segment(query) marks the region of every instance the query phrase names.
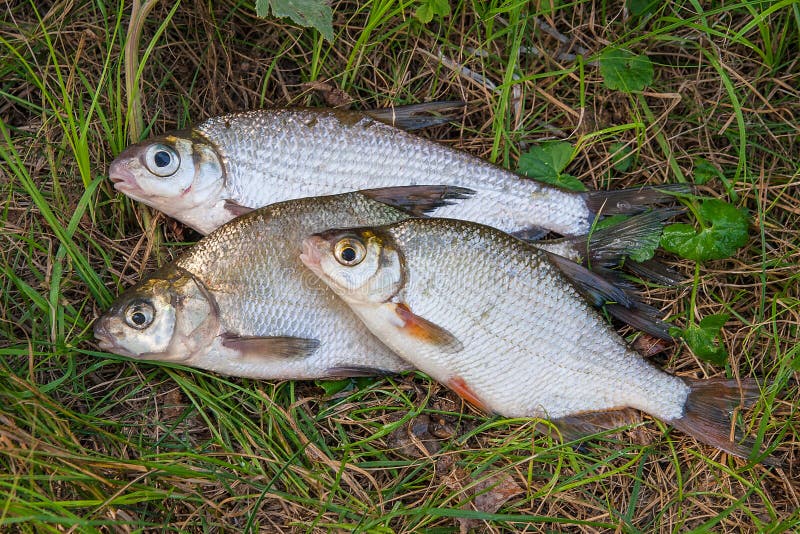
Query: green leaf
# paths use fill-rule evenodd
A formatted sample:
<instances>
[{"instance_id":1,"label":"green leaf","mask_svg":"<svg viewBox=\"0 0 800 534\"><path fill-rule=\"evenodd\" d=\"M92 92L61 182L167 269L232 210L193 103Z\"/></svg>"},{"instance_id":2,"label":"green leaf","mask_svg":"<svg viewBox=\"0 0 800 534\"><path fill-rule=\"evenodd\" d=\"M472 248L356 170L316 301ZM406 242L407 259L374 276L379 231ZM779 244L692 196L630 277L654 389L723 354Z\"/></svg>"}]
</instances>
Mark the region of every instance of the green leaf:
<instances>
[{"instance_id":1,"label":"green leaf","mask_svg":"<svg viewBox=\"0 0 800 534\"><path fill-rule=\"evenodd\" d=\"M652 14L655 10L655 9L659 4L658 0L627 0L626 5L631 15L635 17L638 17Z\"/></svg>"},{"instance_id":2,"label":"green leaf","mask_svg":"<svg viewBox=\"0 0 800 534\"><path fill-rule=\"evenodd\" d=\"M646 55L636 55L628 51L620 49L611 49L604 52L599 58L600 70L604 85L609 89L618 90L628 93L642 90L652 82L654 73L652 63Z\"/></svg>"},{"instance_id":3,"label":"green leaf","mask_svg":"<svg viewBox=\"0 0 800 534\"><path fill-rule=\"evenodd\" d=\"M417 8L414 15L418 20L424 24L430 23L435 15L442 17L450 15L450 6L448 0L423 0Z\"/></svg>"},{"instance_id":4,"label":"green leaf","mask_svg":"<svg viewBox=\"0 0 800 534\"><path fill-rule=\"evenodd\" d=\"M430 0L429 2L435 14L443 17L450 15L450 6L448 0Z\"/></svg>"},{"instance_id":5,"label":"green leaf","mask_svg":"<svg viewBox=\"0 0 800 534\"><path fill-rule=\"evenodd\" d=\"M699 231L689 224L674 224L666 227L661 239L661 244L663 248L682 257L700 262L715 259L722 259L730 257L739 248L745 245L748 239L748 219L746 210L737 208L729 203L715 199L710 199L701 203L698 211L701 227Z\"/></svg>"},{"instance_id":6,"label":"green leaf","mask_svg":"<svg viewBox=\"0 0 800 534\"><path fill-rule=\"evenodd\" d=\"M414 14L415 18L417 18L421 23L426 24L430 23L433 19L434 13L433 9L429 3L424 3L419 5Z\"/></svg>"},{"instance_id":7,"label":"green leaf","mask_svg":"<svg viewBox=\"0 0 800 534\"><path fill-rule=\"evenodd\" d=\"M354 382L349 377L344 379L334 380L316 380L314 385L316 385L324 390L326 396L330 396L335 394L352 386Z\"/></svg>"},{"instance_id":8,"label":"green leaf","mask_svg":"<svg viewBox=\"0 0 800 534\"><path fill-rule=\"evenodd\" d=\"M693 162L694 166L693 175L694 173L694 184L702 185L715 178L722 178L724 177L721 171L709 161L703 158L695 158Z\"/></svg>"},{"instance_id":9,"label":"green leaf","mask_svg":"<svg viewBox=\"0 0 800 534\"><path fill-rule=\"evenodd\" d=\"M614 169L620 172L627 172L630 168L633 162L633 151L628 144L620 142L615 142L611 144L612 163Z\"/></svg>"},{"instance_id":10,"label":"green leaf","mask_svg":"<svg viewBox=\"0 0 800 534\"><path fill-rule=\"evenodd\" d=\"M586 187L574 176L562 173L572 159L573 148L570 143L559 141L551 141L532 147L525 153L520 156L518 168L519 172L543 182L556 185L568 189L578 191L585 191Z\"/></svg>"},{"instance_id":11,"label":"green leaf","mask_svg":"<svg viewBox=\"0 0 800 534\"><path fill-rule=\"evenodd\" d=\"M332 8L323 0L256 0L256 12L259 17L266 17L270 10L274 16L279 18L287 17L297 24L304 27L312 27L318 30L328 42L332 42L334 37L332 22Z\"/></svg>"},{"instance_id":12,"label":"green leaf","mask_svg":"<svg viewBox=\"0 0 800 534\"><path fill-rule=\"evenodd\" d=\"M726 363L728 353L726 347L722 344L721 339L718 340L720 332L725 323L729 318L728 314L723 313L709 316L702 319L698 325L691 325L684 329L670 329L670 333L683 338L694 354L703 360L722 366Z\"/></svg>"}]
</instances>

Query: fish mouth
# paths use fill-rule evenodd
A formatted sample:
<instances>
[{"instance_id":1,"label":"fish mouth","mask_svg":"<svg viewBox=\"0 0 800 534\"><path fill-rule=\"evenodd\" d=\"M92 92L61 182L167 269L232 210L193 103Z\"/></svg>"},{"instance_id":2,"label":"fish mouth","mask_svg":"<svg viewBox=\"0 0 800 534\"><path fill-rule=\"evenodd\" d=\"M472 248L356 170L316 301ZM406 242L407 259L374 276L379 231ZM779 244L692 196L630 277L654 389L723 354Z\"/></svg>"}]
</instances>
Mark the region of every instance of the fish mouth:
<instances>
[{"instance_id":1,"label":"fish mouth","mask_svg":"<svg viewBox=\"0 0 800 534\"><path fill-rule=\"evenodd\" d=\"M97 345L101 350L117 354L127 355L129 354L122 354L124 350L117 346L107 328L106 323L102 317L95 322L93 330L94 336L97 342Z\"/></svg>"},{"instance_id":2,"label":"fish mouth","mask_svg":"<svg viewBox=\"0 0 800 534\"><path fill-rule=\"evenodd\" d=\"M114 161L109 168L109 172L108 173L110 181L114 184L115 189L126 194L142 192L136 181L134 174L127 167L123 161Z\"/></svg>"}]
</instances>

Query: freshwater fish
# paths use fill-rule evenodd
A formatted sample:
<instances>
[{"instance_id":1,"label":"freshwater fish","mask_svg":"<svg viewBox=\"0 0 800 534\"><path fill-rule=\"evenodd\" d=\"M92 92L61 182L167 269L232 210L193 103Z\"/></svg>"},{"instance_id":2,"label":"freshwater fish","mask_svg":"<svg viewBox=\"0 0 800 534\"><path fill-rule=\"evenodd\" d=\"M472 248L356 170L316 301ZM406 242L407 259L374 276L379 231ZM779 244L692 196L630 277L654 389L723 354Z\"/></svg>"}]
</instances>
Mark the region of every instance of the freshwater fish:
<instances>
[{"instance_id":1,"label":"freshwater fish","mask_svg":"<svg viewBox=\"0 0 800 534\"><path fill-rule=\"evenodd\" d=\"M418 216L448 202L457 202L471 193L466 190L433 186L391 188L281 202L242 216L210 234L180 256L123 294L95 324L95 336L103 350L139 359L177 362L222 374L263 379L316 379L401 372L412 368L371 334L342 301L299 262L302 236L334 226L386 224ZM598 262L616 246L624 255L628 240L605 228L589 237ZM637 228L649 236L664 218L657 214L643 214L623 231L634 235ZM560 252L578 260L585 256L586 241L572 240L553 244ZM600 282L596 291L614 300L623 300L627 311L637 308L624 294L616 295L613 288ZM659 321L645 318L645 322L660 330Z\"/></svg>"},{"instance_id":2,"label":"freshwater fish","mask_svg":"<svg viewBox=\"0 0 800 534\"><path fill-rule=\"evenodd\" d=\"M674 202L672 193L689 191L681 184L610 191L573 192L529 179L467 153L409 133L387 123L387 113L376 118L374 113L317 109L266 109L211 117L192 128L173 132L127 147L111 164L108 175L117 190L180 221L205 235L241 214L280 201L382 187L434 184L468 188L476 192L472 197L456 204L438 206L430 214L484 223L524 238L536 238L551 230L562 235L580 235L588 233L597 214L637 213L650 204ZM394 114L404 116L402 106L392 110Z\"/></svg>"},{"instance_id":3,"label":"freshwater fish","mask_svg":"<svg viewBox=\"0 0 800 534\"><path fill-rule=\"evenodd\" d=\"M562 421L578 418L583 414L633 408L657 418L706 443L741 457L748 457L752 443L731 441L729 412L744 398L750 401L758 397L758 386L753 380L697 379L677 377L655 367L627 346L625 342L581 296L571 281L564 276L562 258L538 249L487 226L448 219L411 219L380 227L331 230L313 235L304 240L301 260L346 302L377 337L404 359L485 411L509 417L536 417Z\"/></svg>"}]
</instances>

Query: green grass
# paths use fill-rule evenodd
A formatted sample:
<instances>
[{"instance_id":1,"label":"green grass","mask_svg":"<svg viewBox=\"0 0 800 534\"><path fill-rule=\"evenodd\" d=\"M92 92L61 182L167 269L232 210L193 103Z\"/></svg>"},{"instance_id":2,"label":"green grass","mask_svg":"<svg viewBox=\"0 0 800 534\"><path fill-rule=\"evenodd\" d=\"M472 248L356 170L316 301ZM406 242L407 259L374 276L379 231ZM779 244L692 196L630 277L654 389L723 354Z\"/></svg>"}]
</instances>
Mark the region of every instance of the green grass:
<instances>
[{"instance_id":1,"label":"green grass","mask_svg":"<svg viewBox=\"0 0 800 534\"><path fill-rule=\"evenodd\" d=\"M800 66L800 2L735 2L702 8L703 2L658 3L647 16L623 16L621 3L460 2L452 4L452 17L423 26L412 17L416 3L390 0L334 3L334 43L282 21L256 19L248 2L156 3L143 25L140 39L129 42L130 7L98 0L41 7L39 2L11 1L0 19L0 500L0 530L12 532L288 531L453 532L461 525L503 531L778 532L797 530L800 520L798 383L800 324L800 196ZM732 315L722 334L731 356L724 368L704 363L678 344L655 360L680 376L751 376L765 379L762 400L742 418L747 429L787 461L781 470L745 464L649 420L583 442L580 447L562 443L527 420L490 419L462 405L450 392L418 375L356 382L330 399L314 383L235 380L173 365L143 365L97 351L90 325L120 291L175 255L196 234L116 194L105 177L109 163L129 142L217 114L268 105L325 105L321 96L303 84L323 81L347 93L360 108L437 99L462 99L470 103L462 122L422 133L510 167L531 144L558 137L579 148L568 172L595 189L692 180L696 158L708 160L723 172L699 191L749 209L751 241L732 258L701 264L664 256L691 281L678 289L648 289L646 297L682 326L718 312ZM604 89L594 60L611 45L647 54L655 65L655 81L641 95ZM495 510L469 508L477 491L503 473L521 489ZM631 147L636 161L626 173L614 170L610 154L615 141ZM417 430L426 416L438 430L420 442ZM565 46L543 31L541 20L570 38ZM465 76L460 67L468 68L496 87ZM128 89L141 87L137 106Z\"/></svg>"}]
</instances>

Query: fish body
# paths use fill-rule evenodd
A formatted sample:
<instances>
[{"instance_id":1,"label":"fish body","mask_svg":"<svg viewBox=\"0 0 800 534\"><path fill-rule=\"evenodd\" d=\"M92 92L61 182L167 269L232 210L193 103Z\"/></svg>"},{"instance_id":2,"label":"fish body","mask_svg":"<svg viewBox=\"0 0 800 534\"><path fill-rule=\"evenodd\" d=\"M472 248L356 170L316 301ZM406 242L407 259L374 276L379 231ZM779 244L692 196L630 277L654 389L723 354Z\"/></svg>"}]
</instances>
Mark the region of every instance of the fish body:
<instances>
[{"instance_id":1,"label":"fish body","mask_svg":"<svg viewBox=\"0 0 800 534\"><path fill-rule=\"evenodd\" d=\"M206 237L178 258L124 293L96 323L95 334L103 349L135 358L178 362L228 375L270 379L311 379L350 375L403 371L411 367L379 342L336 296L304 268L299 260L301 236L334 225L347 225L397 221L409 216L404 212L356 193L331 197L300 200L274 205L243 216Z\"/></svg>"},{"instance_id":2,"label":"fish body","mask_svg":"<svg viewBox=\"0 0 800 534\"><path fill-rule=\"evenodd\" d=\"M719 383L719 390L694 384L656 368L628 347L622 338L590 307L548 254L489 227L466 222L441 219L412 219L377 228L333 230L309 237L304 243L303 262L346 301L372 332L403 358L484 410L510 417L543 417L558 420L590 412L635 408L684 429L700 439L741 455L748 453L727 439L728 426L719 420L732 400L739 401L739 392L729 382ZM719 410L709 414L708 405L718 406ZM708 431L709 418L716 424Z\"/></svg>"},{"instance_id":3,"label":"fish body","mask_svg":"<svg viewBox=\"0 0 800 534\"><path fill-rule=\"evenodd\" d=\"M377 225L404 220L412 214L421 215L445 202L458 202L469 195L468 191L437 186L392 188L282 202L247 214L221 227L169 264L124 293L96 323L95 334L104 350L140 359L174 361L228 375L267 379L308 379L404 371L412 367L373 336L340 299L300 263L302 237L334 226ZM577 262L584 259L587 248L593 252L592 260L600 263L626 253L630 245L654 233L664 216L656 213L636 215L623 224L594 232L588 240L572 239L540 244ZM596 298L596 304L627 299L610 288ZM658 321L649 320L645 322L664 332ZM589 280L589 287L602 286L604 282Z\"/></svg>"},{"instance_id":4,"label":"fish body","mask_svg":"<svg viewBox=\"0 0 800 534\"><path fill-rule=\"evenodd\" d=\"M374 188L434 184L470 188L476 194L457 205L441 205L430 214L479 222L522 236L534 236L550 230L568 236L588 233L596 213L631 213L643 210L641 206L673 199L661 189L647 188L609 192L576 193L528 179L462 151L413 135L361 112L312 109L266 109L212 117L191 129L171 133L128 147L112 164L108 174L118 190L169 215L206 234L235 217L250 210L285 200Z\"/></svg>"}]
</instances>

